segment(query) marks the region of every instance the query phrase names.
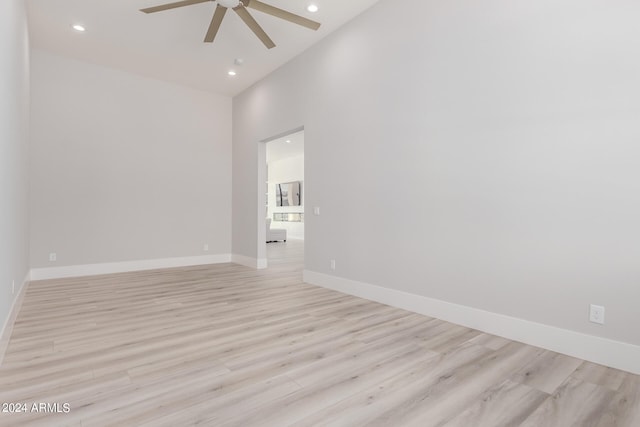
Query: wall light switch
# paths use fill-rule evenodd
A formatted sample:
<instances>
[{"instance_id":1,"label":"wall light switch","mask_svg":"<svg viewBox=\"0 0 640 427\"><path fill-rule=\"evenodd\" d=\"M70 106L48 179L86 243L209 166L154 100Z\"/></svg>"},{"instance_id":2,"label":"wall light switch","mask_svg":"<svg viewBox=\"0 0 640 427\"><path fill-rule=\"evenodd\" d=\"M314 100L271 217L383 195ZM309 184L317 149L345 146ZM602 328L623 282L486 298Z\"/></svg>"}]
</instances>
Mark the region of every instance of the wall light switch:
<instances>
[{"instance_id":1,"label":"wall light switch","mask_svg":"<svg viewBox=\"0 0 640 427\"><path fill-rule=\"evenodd\" d=\"M331 270L335 270L336 268L336 262L335 260L331 260L330 262L330 266Z\"/></svg>"},{"instance_id":2,"label":"wall light switch","mask_svg":"<svg viewBox=\"0 0 640 427\"><path fill-rule=\"evenodd\" d=\"M320 207L314 207L314 214L315 216L319 216L320 214Z\"/></svg>"}]
</instances>

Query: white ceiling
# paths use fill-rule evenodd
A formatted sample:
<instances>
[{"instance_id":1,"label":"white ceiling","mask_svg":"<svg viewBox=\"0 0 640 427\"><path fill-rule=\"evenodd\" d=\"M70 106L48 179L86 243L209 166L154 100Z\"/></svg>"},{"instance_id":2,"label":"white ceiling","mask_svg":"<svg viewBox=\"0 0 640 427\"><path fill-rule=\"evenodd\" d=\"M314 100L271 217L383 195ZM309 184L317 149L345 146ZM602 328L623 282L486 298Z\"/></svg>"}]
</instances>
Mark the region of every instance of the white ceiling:
<instances>
[{"instance_id":1,"label":"white ceiling","mask_svg":"<svg viewBox=\"0 0 640 427\"><path fill-rule=\"evenodd\" d=\"M304 154L304 131L300 131L271 141L267 143L266 150L266 155L267 163L269 163L287 158L299 156Z\"/></svg>"},{"instance_id":2,"label":"white ceiling","mask_svg":"<svg viewBox=\"0 0 640 427\"><path fill-rule=\"evenodd\" d=\"M151 14L143 14L139 9L173 2L177 0L28 0L31 40L33 47L55 52L62 55L226 95L236 95L305 50L378 1L370 0L262 0L269 4L322 23L317 32L251 9L249 11L272 39L277 46L269 51L234 12L227 13L214 43L202 43L216 6L213 1ZM88 30L79 34L70 28L73 23L82 23ZM305 8L311 3L318 4L319 12L309 13ZM234 58L242 58L245 63L239 67L234 65ZM237 76L231 77L226 74L232 68L237 69Z\"/></svg>"}]
</instances>

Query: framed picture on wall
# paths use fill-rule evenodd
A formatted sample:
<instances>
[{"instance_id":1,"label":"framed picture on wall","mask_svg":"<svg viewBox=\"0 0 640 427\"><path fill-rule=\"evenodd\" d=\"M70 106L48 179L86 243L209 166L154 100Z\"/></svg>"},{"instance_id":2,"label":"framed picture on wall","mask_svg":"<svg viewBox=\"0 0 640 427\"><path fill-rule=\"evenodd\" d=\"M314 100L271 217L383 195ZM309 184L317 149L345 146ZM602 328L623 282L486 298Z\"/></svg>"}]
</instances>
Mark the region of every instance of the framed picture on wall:
<instances>
[{"instance_id":1,"label":"framed picture on wall","mask_svg":"<svg viewBox=\"0 0 640 427\"><path fill-rule=\"evenodd\" d=\"M302 184L299 180L294 182L276 184L276 206L301 206L302 200Z\"/></svg>"}]
</instances>

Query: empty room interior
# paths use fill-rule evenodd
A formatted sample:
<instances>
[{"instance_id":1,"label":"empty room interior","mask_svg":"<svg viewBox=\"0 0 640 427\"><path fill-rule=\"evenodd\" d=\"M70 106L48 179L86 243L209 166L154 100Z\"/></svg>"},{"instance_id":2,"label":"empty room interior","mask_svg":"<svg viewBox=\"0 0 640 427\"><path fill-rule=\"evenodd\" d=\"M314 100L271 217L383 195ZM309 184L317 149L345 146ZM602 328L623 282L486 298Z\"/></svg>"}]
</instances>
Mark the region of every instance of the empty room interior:
<instances>
[{"instance_id":1,"label":"empty room interior","mask_svg":"<svg viewBox=\"0 0 640 427\"><path fill-rule=\"evenodd\" d=\"M1 0L0 5L0 406L0 426L416 426L637 427L640 421L640 2L629 0L348 0Z\"/></svg>"}]
</instances>

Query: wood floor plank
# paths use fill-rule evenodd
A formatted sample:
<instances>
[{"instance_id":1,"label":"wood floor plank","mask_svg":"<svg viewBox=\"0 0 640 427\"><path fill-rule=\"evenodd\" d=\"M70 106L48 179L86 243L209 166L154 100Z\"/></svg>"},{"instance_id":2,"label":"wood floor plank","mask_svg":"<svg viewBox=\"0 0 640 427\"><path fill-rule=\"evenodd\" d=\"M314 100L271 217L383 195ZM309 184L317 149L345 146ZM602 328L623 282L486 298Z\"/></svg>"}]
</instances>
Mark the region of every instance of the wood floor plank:
<instances>
[{"instance_id":1,"label":"wood floor plank","mask_svg":"<svg viewBox=\"0 0 640 427\"><path fill-rule=\"evenodd\" d=\"M520 426L525 427L537 427L541 426L556 427L575 427L582 426L587 427L598 426L610 407L612 401L617 401L622 397L608 388L585 382L570 377L539 407ZM611 414L615 420L615 415Z\"/></svg>"},{"instance_id":2,"label":"wood floor plank","mask_svg":"<svg viewBox=\"0 0 640 427\"><path fill-rule=\"evenodd\" d=\"M483 345L491 349L496 350L500 349L500 348L509 343L509 341L505 338L500 337L488 334L483 333L471 339L470 342L481 345Z\"/></svg>"},{"instance_id":3,"label":"wood floor plank","mask_svg":"<svg viewBox=\"0 0 640 427\"><path fill-rule=\"evenodd\" d=\"M269 268L258 271L231 263L32 282L27 290L0 371L0 402L70 404L70 413L33 412L20 414L0 412L0 426L143 426L147 427L204 426L421 426L552 426L636 427L640 425L640 377L493 336L475 330L303 283L303 241L268 244Z\"/></svg>"},{"instance_id":4,"label":"wood floor plank","mask_svg":"<svg viewBox=\"0 0 640 427\"><path fill-rule=\"evenodd\" d=\"M544 402L549 395L536 389L508 380L486 390L474 404L450 421L445 423L443 427L503 427L518 426L538 407Z\"/></svg>"},{"instance_id":5,"label":"wood floor plank","mask_svg":"<svg viewBox=\"0 0 640 427\"><path fill-rule=\"evenodd\" d=\"M516 367L528 362L535 356L536 349L517 343L510 343L499 350L488 353L469 363L457 366L431 383L413 392L399 405L390 409L378 419L372 422L373 426L382 426L392 422L402 425L410 426L441 425L451 420L457 415L475 402L481 393L500 381L506 373L513 371Z\"/></svg>"},{"instance_id":6,"label":"wood floor plank","mask_svg":"<svg viewBox=\"0 0 640 427\"><path fill-rule=\"evenodd\" d=\"M332 426L363 426L375 423L382 425L398 425L393 418L392 409L404 405L410 397L422 390L428 389L432 384L445 380L457 367L474 362L487 354L488 350L482 347L474 345L466 345L457 348L446 354L441 354L425 359L404 367L399 373L332 405L326 407L294 423L296 427L321 425Z\"/></svg>"},{"instance_id":7,"label":"wood floor plank","mask_svg":"<svg viewBox=\"0 0 640 427\"><path fill-rule=\"evenodd\" d=\"M614 426L621 427L635 427L640 426L640 377L630 375L626 375L618 390L618 394L619 398L610 402L610 406L600 421L598 427Z\"/></svg>"},{"instance_id":8,"label":"wood floor plank","mask_svg":"<svg viewBox=\"0 0 640 427\"><path fill-rule=\"evenodd\" d=\"M511 379L515 382L533 387L546 393L553 393L558 387L569 375L573 373L582 362L581 360L549 351L542 351L536 358L516 372Z\"/></svg>"},{"instance_id":9,"label":"wood floor plank","mask_svg":"<svg viewBox=\"0 0 640 427\"><path fill-rule=\"evenodd\" d=\"M265 425L273 426L282 425L289 425L301 419L309 413L314 412L348 397L402 371L406 365L420 361L429 360L436 357L435 353L426 352L418 348L408 351L406 347L397 348L386 357L373 363L364 363L357 367L351 367L343 371L338 371L330 377L320 382L305 386L299 391L289 395L275 404L262 406L252 412L239 415L229 420L218 422L217 425L224 426ZM296 383L300 383L296 378Z\"/></svg>"},{"instance_id":10,"label":"wood floor plank","mask_svg":"<svg viewBox=\"0 0 640 427\"><path fill-rule=\"evenodd\" d=\"M609 388L615 391L619 390L625 380L629 376L626 372L585 361L573 372L571 376L576 379L589 382Z\"/></svg>"}]
</instances>

